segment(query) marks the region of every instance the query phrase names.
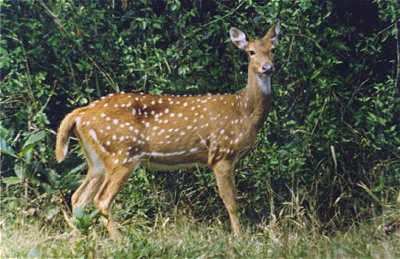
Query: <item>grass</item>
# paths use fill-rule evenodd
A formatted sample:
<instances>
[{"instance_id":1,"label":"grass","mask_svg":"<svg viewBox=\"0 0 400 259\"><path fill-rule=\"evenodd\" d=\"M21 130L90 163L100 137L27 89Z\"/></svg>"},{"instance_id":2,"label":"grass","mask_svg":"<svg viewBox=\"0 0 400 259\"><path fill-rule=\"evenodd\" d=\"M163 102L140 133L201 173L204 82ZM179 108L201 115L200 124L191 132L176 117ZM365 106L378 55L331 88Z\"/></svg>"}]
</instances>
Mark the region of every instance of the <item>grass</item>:
<instances>
[{"instance_id":1,"label":"grass","mask_svg":"<svg viewBox=\"0 0 400 259\"><path fill-rule=\"evenodd\" d=\"M189 216L175 216L171 218L160 218L154 221L141 221L135 218L121 226L125 238L120 245L116 244L110 239L102 226L96 222L92 224L87 235L73 235L64 223L56 224L44 224L36 220L27 220L23 223L15 224L8 224L3 221L1 225L1 242L0 246L2 258L15 257L78 257L89 258L110 257L117 258L121 257L138 258L156 257L167 258L301 258L400 258L400 231L387 235L382 230L382 222L378 219L363 223L357 226L353 226L343 231L327 233L294 225L290 226L278 220L273 223L246 228L241 238L236 238L231 235L227 225L216 222L200 222Z\"/></svg>"}]
</instances>

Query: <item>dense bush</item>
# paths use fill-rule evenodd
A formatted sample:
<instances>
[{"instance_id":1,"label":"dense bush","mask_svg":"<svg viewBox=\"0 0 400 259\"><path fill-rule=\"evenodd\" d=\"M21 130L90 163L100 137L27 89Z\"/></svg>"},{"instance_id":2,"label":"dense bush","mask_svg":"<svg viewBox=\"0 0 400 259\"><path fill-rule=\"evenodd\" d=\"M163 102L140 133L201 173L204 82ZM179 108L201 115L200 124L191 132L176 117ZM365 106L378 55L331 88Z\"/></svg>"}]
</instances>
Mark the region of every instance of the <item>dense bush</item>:
<instances>
[{"instance_id":1,"label":"dense bush","mask_svg":"<svg viewBox=\"0 0 400 259\"><path fill-rule=\"evenodd\" d=\"M239 27L253 37L261 37L279 17L283 32L277 56L279 70L273 77L273 109L258 139L257 146L242 162L237 171L237 181L243 218L253 222L272 219L279 214L296 216L309 215L331 226L371 216L376 210L393 206L400 185L399 84L399 5L396 0L352 1L271 0L266 4L262 1L84 1L0 1L2 31L0 55L1 81L1 159L3 207L22 208L30 213L41 207L49 220L66 208L71 191L77 187L85 168L80 151L76 147L63 165L56 165L53 152L56 128L66 113L108 93L118 91L141 91L153 93L184 93L199 94L237 91L245 86L247 57L230 44L228 31L231 26ZM223 208L216 194L212 174L204 169L170 173L155 173L139 170L119 197L122 201L116 207L119 217L129 217L139 212L150 217L177 205L201 216L220 213ZM62 206L55 197L61 197ZM17 213L9 208L10 215Z\"/></svg>"}]
</instances>

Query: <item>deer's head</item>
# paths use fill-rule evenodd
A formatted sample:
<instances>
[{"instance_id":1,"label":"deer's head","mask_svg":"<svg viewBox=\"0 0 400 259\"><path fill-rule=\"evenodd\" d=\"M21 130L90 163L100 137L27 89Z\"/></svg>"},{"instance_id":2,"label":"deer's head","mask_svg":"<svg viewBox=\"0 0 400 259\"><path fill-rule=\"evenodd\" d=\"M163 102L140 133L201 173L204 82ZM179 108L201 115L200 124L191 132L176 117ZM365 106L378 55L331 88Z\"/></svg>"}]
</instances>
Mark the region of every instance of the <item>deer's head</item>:
<instances>
[{"instance_id":1,"label":"deer's head","mask_svg":"<svg viewBox=\"0 0 400 259\"><path fill-rule=\"evenodd\" d=\"M270 76L275 70L274 62L275 58L274 55L276 46L278 42L278 38L280 30L279 20L277 23L272 26L263 38L256 40L248 40L245 33L234 27L230 28L230 36L233 43L240 49L244 50L248 53L249 59L249 69L259 77Z\"/></svg>"}]
</instances>

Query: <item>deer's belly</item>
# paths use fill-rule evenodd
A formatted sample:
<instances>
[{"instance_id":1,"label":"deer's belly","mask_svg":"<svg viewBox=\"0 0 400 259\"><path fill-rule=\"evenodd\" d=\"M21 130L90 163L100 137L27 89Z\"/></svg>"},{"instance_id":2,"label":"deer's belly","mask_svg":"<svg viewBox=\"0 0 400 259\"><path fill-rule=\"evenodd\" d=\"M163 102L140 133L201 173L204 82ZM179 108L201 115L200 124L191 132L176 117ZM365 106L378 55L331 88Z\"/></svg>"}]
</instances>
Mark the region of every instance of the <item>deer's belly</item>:
<instances>
[{"instance_id":1,"label":"deer's belly","mask_svg":"<svg viewBox=\"0 0 400 259\"><path fill-rule=\"evenodd\" d=\"M204 166L204 165L196 163L175 164L162 164L148 161L142 163L143 166L153 171L173 171L181 169L191 168L199 166Z\"/></svg>"},{"instance_id":2,"label":"deer's belly","mask_svg":"<svg viewBox=\"0 0 400 259\"><path fill-rule=\"evenodd\" d=\"M173 153L163 153L153 152L148 156L145 157L141 160L141 164L147 168L156 171L170 171L187 168L191 168L205 165L207 162L207 155L200 153L202 152L190 154L185 153L183 154L177 152Z\"/></svg>"}]
</instances>

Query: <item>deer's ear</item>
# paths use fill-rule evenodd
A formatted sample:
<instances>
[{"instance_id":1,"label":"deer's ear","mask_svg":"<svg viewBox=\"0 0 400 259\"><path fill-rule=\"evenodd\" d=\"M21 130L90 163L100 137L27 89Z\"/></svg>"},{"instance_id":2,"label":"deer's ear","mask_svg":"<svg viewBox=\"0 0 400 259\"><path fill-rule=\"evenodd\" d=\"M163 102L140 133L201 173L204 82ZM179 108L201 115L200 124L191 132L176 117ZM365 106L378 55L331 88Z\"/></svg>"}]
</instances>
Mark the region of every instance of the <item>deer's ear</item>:
<instances>
[{"instance_id":1,"label":"deer's ear","mask_svg":"<svg viewBox=\"0 0 400 259\"><path fill-rule=\"evenodd\" d=\"M279 36L280 32L280 22L278 19L277 23L272 26L264 37L263 39L265 40L269 40L271 41L273 45L277 45L278 43Z\"/></svg>"},{"instance_id":2,"label":"deer's ear","mask_svg":"<svg viewBox=\"0 0 400 259\"><path fill-rule=\"evenodd\" d=\"M230 37L232 41L235 45L237 47L240 49L244 50L247 46L248 45L248 41L247 41L245 33L244 33L238 29L234 27L233 26L230 30Z\"/></svg>"}]
</instances>

